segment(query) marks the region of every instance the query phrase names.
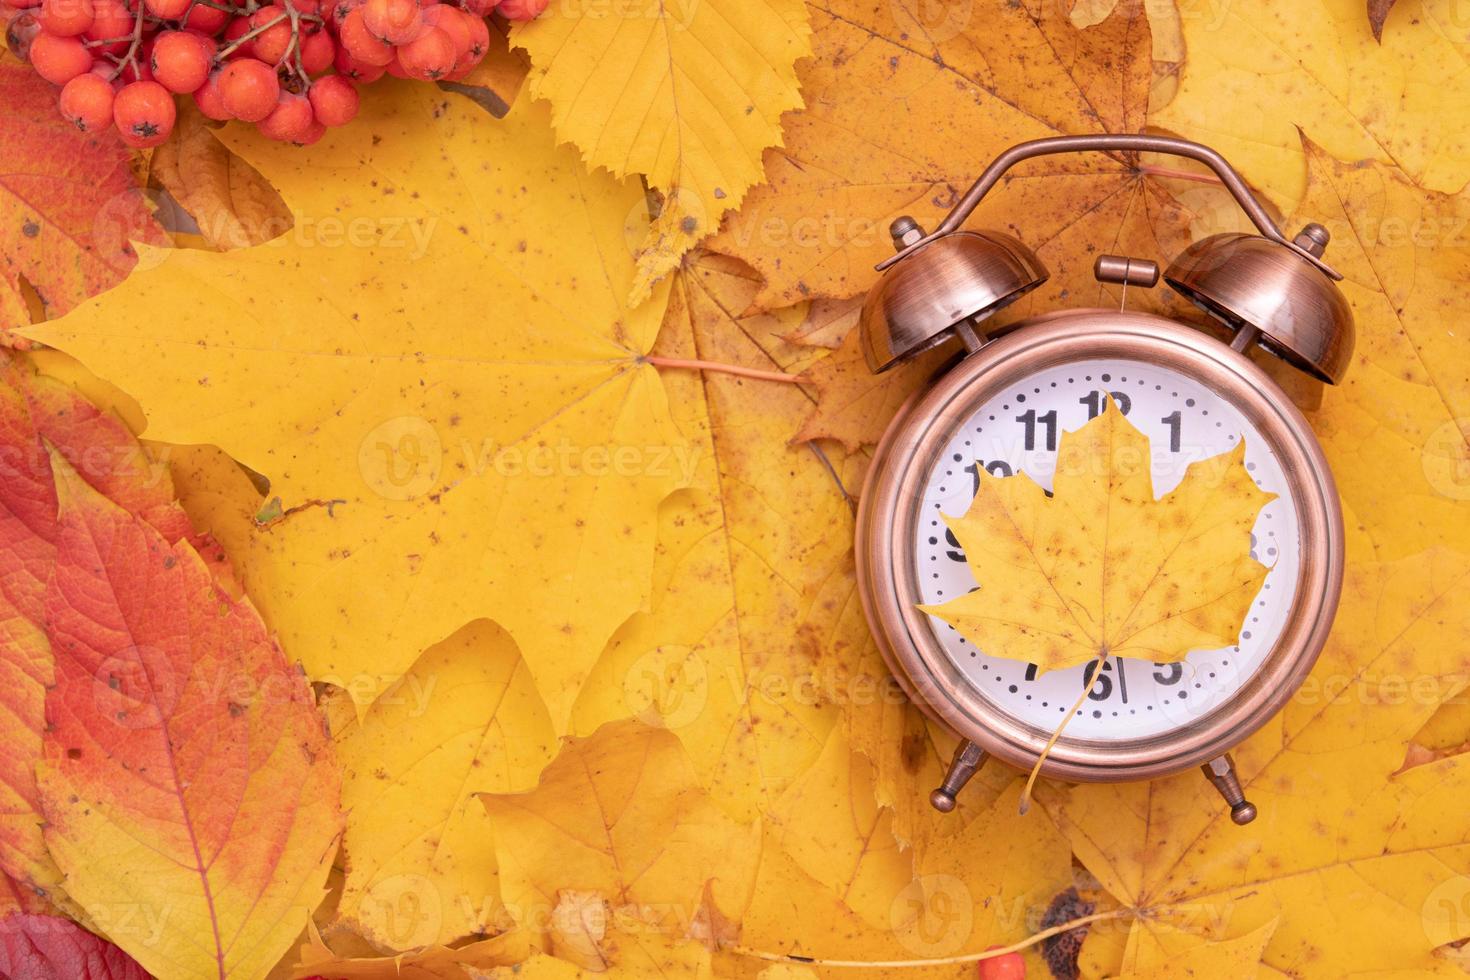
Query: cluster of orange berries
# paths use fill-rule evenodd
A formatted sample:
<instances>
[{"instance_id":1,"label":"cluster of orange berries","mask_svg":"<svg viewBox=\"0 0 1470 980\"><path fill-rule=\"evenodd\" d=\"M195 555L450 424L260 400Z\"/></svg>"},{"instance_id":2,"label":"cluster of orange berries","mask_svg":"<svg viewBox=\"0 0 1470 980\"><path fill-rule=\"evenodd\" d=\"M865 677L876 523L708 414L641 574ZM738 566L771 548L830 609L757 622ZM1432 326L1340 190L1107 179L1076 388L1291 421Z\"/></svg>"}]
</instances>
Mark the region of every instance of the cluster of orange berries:
<instances>
[{"instance_id":1,"label":"cluster of orange berries","mask_svg":"<svg viewBox=\"0 0 1470 980\"><path fill-rule=\"evenodd\" d=\"M115 126L124 142L133 147L154 147L168 138L176 119L175 95L191 95L203 113L215 120L237 119L253 123L269 138L304 145L320 140L327 127L348 123L359 111L358 85L374 82L385 74L430 81L463 77L483 58L490 40L485 18L495 9L510 20L530 20L546 9L546 0L157 0L0 0L9 47L48 81L60 87L59 105L62 115L86 133Z\"/></svg>"}]
</instances>

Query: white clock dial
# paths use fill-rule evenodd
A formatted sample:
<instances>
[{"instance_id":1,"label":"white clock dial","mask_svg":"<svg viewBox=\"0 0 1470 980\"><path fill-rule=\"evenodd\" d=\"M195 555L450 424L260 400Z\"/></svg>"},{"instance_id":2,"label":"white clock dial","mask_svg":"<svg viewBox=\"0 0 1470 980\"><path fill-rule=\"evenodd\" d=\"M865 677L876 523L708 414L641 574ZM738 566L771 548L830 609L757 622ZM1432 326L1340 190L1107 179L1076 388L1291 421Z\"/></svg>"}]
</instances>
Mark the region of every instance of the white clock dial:
<instances>
[{"instance_id":1,"label":"white clock dial","mask_svg":"<svg viewBox=\"0 0 1470 980\"><path fill-rule=\"evenodd\" d=\"M915 572L924 604L942 603L983 584L984 560L980 555L979 583L941 515L963 515L975 495L975 464L998 476L1019 474L1050 490L1062 433L1078 429L1103 408L1105 392L1151 442L1154 492L1161 496L1179 484L1189 464L1225 452L1245 439L1247 471L1262 489L1278 495L1259 514L1252 533L1253 555L1271 569L1245 620L1238 646L1192 652L1182 663L1164 665L1128 658L1112 659L1065 734L1070 738L1116 741L1148 737L1189 725L1223 705L1262 666L1288 622L1301 562L1299 523L1283 470L1263 436L1250 425L1240 411L1200 383L1171 369L1132 360L1099 359L1071 362L1025 378L976 408L951 437L943 453L929 464L914 540ZM930 615L929 624L944 651L980 695L1014 718L1047 733L1054 730L1083 690L1090 665L1041 674L1027 665L976 649L945 621Z\"/></svg>"}]
</instances>

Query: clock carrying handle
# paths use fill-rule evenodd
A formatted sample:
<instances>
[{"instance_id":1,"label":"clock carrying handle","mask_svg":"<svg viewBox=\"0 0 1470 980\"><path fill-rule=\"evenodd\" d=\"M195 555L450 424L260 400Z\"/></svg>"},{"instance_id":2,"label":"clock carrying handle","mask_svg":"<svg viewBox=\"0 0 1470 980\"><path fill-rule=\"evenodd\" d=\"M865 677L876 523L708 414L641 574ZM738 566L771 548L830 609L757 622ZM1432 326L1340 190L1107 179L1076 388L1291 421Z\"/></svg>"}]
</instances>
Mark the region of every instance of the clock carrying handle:
<instances>
[{"instance_id":1,"label":"clock carrying handle","mask_svg":"<svg viewBox=\"0 0 1470 980\"><path fill-rule=\"evenodd\" d=\"M1018 163L1037 157L1065 153L1120 150L1163 153L1194 160L1210 168L1264 237L1293 251L1313 264L1335 281L1343 278L1317 256L1284 235L1240 176L1218 152L1199 143L1171 137L1125 134L1099 134L1051 137L1020 143L1006 150L989 165L936 229L878 266L881 271L910 251L936 238L958 230L986 195L1007 171Z\"/></svg>"}]
</instances>

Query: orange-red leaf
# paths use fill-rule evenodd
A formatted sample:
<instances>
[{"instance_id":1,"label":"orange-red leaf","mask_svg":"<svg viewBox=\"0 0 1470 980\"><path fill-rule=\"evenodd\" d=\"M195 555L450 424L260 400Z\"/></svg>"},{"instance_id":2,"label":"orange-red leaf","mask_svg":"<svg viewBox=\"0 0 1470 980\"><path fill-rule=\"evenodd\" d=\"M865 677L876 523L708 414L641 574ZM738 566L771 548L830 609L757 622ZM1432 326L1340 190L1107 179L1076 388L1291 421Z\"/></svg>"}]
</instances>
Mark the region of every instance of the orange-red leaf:
<instances>
[{"instance_id":1,"label":"orange-red leaf","mask_svg":"<svg viewBox=\"0 0 1470 980\"><path fill-rule=\"evenodd\" d=\"M307 684L287 663L247 599L234 600L215 583L209 568L187 540L170 544L156 529L101 496L53 453L60 527L55 563L46 594L46 620L55 659L55 686L47 693L44 757L37 772L48 847L65 875L68 894L93 916L126 905L139 907L160 923L158 936L116 935L117 941L153 974L171 978L264 976L296 940L309 912L319 901L341 827L339 775Z\"/></svg>"},{"instance_id":2,"label":"orange-red leaf","mask_svg":"<svg viewBox=\"0 0 1470 980\"><path fill-rule=\"evenodd\" d=\"M56 506L48 444L72 463L84 481L126 509L137 512L171 541L193 533L187 517L172 501L172 483L165 470L153 467L126 428L66 387L41 377L0 353L0 870L35 888L52 893L60 883L58 871L45 851L33 769L41 754L44 690L52 679L51 655L44 628L44 592L55 554Z\"/></svg>"},{"instance_id":3,"label":"orange-red leaf","mask_svg":"<svg viewBox=\"0 0 1470 980\"><path fill-rule=\"evenodd\" d=\"M0 59L0 103L6 110L0 117L0 332L31 322L20 281L28 282L41 298L48 316L60 316L85 298L118 284L134 266L137 258L129 239L163 245L168 243L129 172L129 152L111 129L101 134L83 135L56 111L57 89L39 77L31 67L9 56Z\"/></svg>"},{"instance_id":4,"label":"orange-red leaf","mask_svg":"<svg viewBox=\"0 0 1470 980\"><path fill-rule=\"evenodd\" d=\"M0 919L0 975L18 980L150 980L149 974L133 959L115 945L87 931L68 919L49 915L16 914Z\"/></svg>"}]
</instances>

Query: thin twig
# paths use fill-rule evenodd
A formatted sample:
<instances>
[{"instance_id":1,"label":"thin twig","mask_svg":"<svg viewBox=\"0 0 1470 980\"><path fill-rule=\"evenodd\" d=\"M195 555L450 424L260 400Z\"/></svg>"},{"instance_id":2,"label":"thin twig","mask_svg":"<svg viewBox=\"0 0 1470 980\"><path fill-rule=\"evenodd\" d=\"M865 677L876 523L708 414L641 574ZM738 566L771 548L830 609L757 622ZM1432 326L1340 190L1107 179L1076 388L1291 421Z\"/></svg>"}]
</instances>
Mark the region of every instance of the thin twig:
<instances>
[{"instance_id":1,"label":"thin twig","mask_svg":"<svg viewBox=\"0 0 1470 980\"><path fill-rule=\"evenodd\" d=\"M970 963L998 957L1025 949L1047 939L1096 922L1119 918L1132 913L1132 909L1116 909L1082 917L1045 929L1017 943L980 952L941 958L906 960L874 961L827 959L790 954L774 953L737 946L724 947L727 951L740 955L772 962L788 962L815 966L845 968L916 968Z\"/></svg>"},{"instance_id":2,"label":"thin twig","mask_svg":"<svg viewBox=\"0 0 1470 980\"><path fill-rule=\"evenodd\" d=\"M134 68L135 78L142 74L136 60L136 56L142 41L144 20L146 12L143 0L137 0L137 7L134 24L129 47L122 57L114 60L116 66L109 77L109 81L116 80L130 63Z\"/></svg>"},{"instance_id":3,"label":"thin twig","mask_svg":"<svg viewBox=\"0 0 1470 980\"><path fill-rule=\"evenodd\" d=\"M808 379L802 374L790 374L774 371L765 371L716 362L701 360L670 358L650 355L642 358L644 362L660 368L677 369L686 369L728 374L760 380L795 384L806 383Z\"/></svg>"},{"instance_id":4,"label":"thin twig","mask_svg":"<svg viewBox=\"0 0 1470 980\"><path fill-rule=\"evenodd\" d=\"M303 85L303 92L309 90L311 81L304 68L301 50L301 35L300 28L301 16L296 10L294 4L286 0L286 9L291 22L291 41L278 66L289 59L294 61L294 72Z\"/></svg>"},{"instance_id":5,"label":"thin twig","mask_svg":"<svg viewBox=\"0 0 1470 980\"><path fill-rule=\"evenodd\" d=\"M247 32L229 44L220 48L216 54L216 61L221 61L242 45L260 35L272 27L288 19L289 15L284 13L278 15L266 23Z\"/></svg>"},{"instance_id":6,"label":"thin twig","mask_svg":"<svg viewBox=\"0 0 1470 980\"><path fill-rule=\"evenodd\" d=\"M189 11L196 6L202 6L229 13L235 16L242 16L254 12L250 9L226 3L215 2L215 0L191 0L190 6L182 20L187 22Z\"/></svg>"}]
</instances>

